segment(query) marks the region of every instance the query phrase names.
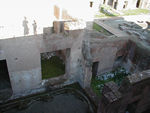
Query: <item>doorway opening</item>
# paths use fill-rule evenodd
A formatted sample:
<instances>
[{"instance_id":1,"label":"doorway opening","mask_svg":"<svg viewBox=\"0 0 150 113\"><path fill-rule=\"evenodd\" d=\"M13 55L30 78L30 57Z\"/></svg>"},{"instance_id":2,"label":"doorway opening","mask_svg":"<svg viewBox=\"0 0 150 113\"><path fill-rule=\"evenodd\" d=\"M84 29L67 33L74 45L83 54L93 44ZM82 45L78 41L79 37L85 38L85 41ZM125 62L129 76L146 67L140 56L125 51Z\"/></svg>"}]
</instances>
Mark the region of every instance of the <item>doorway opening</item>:
<instances>
[{"instance_id":1,"label":"doorway opening","mask_svg":"<svg viewBox=\"0 0 150 113\"><path fill-rule=\"evenodd\" d=\"M92 76L95 77L97 75L98 67L99 62L93 62L92 69Z\"/></svg>"},{"instance_id":2,"label":"doorway opening","mask_svg":"<svg viewBox=\"0 0 150 113\"><path fill-rule=\"evenodd\" d=\"M140 0L138 0L136 4L136 7L139 8L140 4Z\"/></svg>"},{"instance_id":3,"label":"doorway opening","mask_svg":"<svg viewBox=\"0 0 150 113\"><path fill-rule=\"evenodd\" d=\"M103 2L103 4L105 4L105 0Z\"/></svg>"},{"instance_id":4,"label":"doorway opening","mask_svg":"<svg viewBox=\"0 0 150 113\"><path fill-rule=\"evenodd\" d=\"M11 89L11 85L8 71L6 60L0 60L0 90L7 89Z\"/></svg>"},{"instance_id":5,"label":"doorway opening","mask_svg":"<svg viewBox=\"0 0 150 113\"><path fill-rule=\"evenodd\" d=\"M90 6L92 9L93 5L93 2L91 0L90 2Z\"/></svg>"}]
</instances>

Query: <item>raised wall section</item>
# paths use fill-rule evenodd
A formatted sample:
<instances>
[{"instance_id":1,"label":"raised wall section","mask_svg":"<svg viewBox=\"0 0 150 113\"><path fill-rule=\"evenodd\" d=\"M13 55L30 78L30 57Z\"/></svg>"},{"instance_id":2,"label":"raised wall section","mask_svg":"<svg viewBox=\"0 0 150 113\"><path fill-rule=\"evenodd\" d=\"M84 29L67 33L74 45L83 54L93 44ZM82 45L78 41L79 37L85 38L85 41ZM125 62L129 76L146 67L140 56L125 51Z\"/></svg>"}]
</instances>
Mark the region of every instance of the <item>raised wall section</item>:
<instances>
[{"instance_id":1,"label":"raised wall section","mask_svg":"<svg viewBox=\"0 0 150 113\"><path fill-rule=\"evenodd\" d=\"M66 76L68 81L73 78L72 77L76 71L77 67L76 68L77 64L76 63L79 56L80 58L81 52L81 48L82 40L80 36L72 38L73 37L68 36L54 34L50 35L42 35L30 36L7 39L0 40L0 58L1 60L6 59L8 67L9 74L10 76L10 80L13 92L15 94L34 89L43 87L43 85L46 82L42 80L41 75L41 68L40 53L56 51L59 50L70 49L67 54L67 56L66 73L65 78ZM69 82L66 81L66 83L70 83Z\"/></svg>"}]
</instances>

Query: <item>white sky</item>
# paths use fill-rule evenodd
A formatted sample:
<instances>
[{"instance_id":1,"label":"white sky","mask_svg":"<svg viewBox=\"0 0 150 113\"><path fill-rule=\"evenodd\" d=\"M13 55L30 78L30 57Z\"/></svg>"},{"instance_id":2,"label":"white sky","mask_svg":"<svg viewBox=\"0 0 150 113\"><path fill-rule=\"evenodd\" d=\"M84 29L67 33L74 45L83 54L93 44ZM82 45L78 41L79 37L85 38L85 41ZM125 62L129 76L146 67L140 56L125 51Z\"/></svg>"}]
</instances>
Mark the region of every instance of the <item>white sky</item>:
<instances>
[{"instance_id":1,"label":"white sky","mask_svg":"<svg viewBox=\"0 0 150 113\"><path fill-rule=\"evenodd\" d=\"M18 36L23 35L23 31L22 22L24 18L24 16L26 16L28 21L29 21L29 25L28 23L30 29L28 33L33 34L32 27L33 20L36 20L38 28L38 30L37 28L38 33L42 33L43 29L43 27L51 26L52 21L54 20L53 13L53 4L59 4L59 6L67 8L71 13L71 14L76 15L80 17L82 16L89 17L85 14L90 14L86 8L86 2L89 3L89 0L0 0L0 34L0 38L3 37L8 36L6 37ZM4 26L4 28L1 27L2 26Z\"/></svg>"},{"instance_id":2,"label":"white sky","mask_svg":"<svg viewBox=\"0 0 150 113\"><path fill-rule=\"evenodd\" d=\"M53 2L51 1L53 0L0 0L0 38L4 36L8 37L11 36L19 36L23 34L23 31L22 22L24 18L24 16L26 16L28 21L29 21L30 34L33 34L32 27L33 20L35 19L37 22L39 33L41 33L43 27L50 26L50 18L52 18L50 13L52 13L51 9L52 10L53 10L51 7ZM1 28L1 26L4 26L4 29Z\"/></svg>"},{"instance_id":3,"label":"white sky","mask_svg":"<svg viewBox=\"0 0 150 113\"><path fill-rule=\"evenodd\" d=\"M11 21L17 22L15 21L18 20L22 20L24 16L26 16L30 18L40 19L42 15L43 16L47 16L48 15L48 11L46 11L51 9L47 6L49 5L49 7L51 3L49 2L52 0L0 0L0 9L1 19L0 19L2 23L5 22L3 23L7 22L5 23L11 23Z\"/></svg>"}]
</instances>

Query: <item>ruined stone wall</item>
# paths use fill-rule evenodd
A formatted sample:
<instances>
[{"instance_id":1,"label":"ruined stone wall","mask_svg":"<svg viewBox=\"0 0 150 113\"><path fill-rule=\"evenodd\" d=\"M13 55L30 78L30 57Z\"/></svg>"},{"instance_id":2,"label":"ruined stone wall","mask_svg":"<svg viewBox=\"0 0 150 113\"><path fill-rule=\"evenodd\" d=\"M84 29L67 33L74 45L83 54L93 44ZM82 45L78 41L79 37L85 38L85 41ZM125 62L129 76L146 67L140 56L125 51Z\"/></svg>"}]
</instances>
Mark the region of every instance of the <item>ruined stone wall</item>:
<instances>
[{"instance_id":1,"label":"ruined stone wall","mask_svg":"<svg viewBox=\"0 0 150 113\"><path fill-rule=\"evenodd\" d=\"M62 20L60 19L67 20L78 19L82 19L88 21L89 21L93 20L94 14L95 11L99 11L99 0L84 0L80 1L80 0L73 1L63 0L59 0L59 3L58 0L54 7L56 8L53 10L57 10L53 12L55 13L57 19ZM93 2L93 6L91 8L90 6L90 2ZM89 13L84 13L87 12ZM57 5L57 9L56 7Z\"/></svg>"},{"instance_id":2,"label":"ruined stone wall","mask_svg":"<svg viewBox=\"0 0 150 113\"><path fill-rule=\"evenodd\" d=\"M131 70L129 71L133 72L136 72L145 70L150 69L150 49L140 43L137 43L133 41L129 41L129 46L128 44L129 49L127 58L126 59L131 61L132 65Z\"/></svg>"},{"instance_id":3,"label":"ruined stone wall","mask_svg":"<svg viewBox=\"0 0 150 113\"><path fill-rule=\"evenodd\" d=\"M128 111L129 112L140 113L144 113L142 112L148 113L149 108L150 104L150 98L149 100L150 94L150 70L146 70L148 71L142 71L144 72L134 74L125 78L120 87L119 87L113 82L109 82L105 84L102 92L102 96L99 104L98 113L123 113Z\"/></svg>"},{"instance_id":4,"label":"ruined stone wall","mask_svg":"<svg viewBox=\"0 0 150 113\"><path fill-rule=\"evenodd\" d=\"M118 0L116 8L118 10L122 10L123 9L124 1L125 0Z\"/></svg>"},{"instance_id":5,"label":"ruined stone wall","mask_svg":"<svg viewBox=\"0 0 150 113\"><path fill-rule=\"evenodd\" d=\"M127 72L133 73L138 72L144 71L145 70L150 69L150 51L149 47L145 46L144 43L130 38L132 40L128 40L128 38L117 38L113 40L112 40L105 38L98 42L91 42L90 46L91 50L92 61L93 63L96 62L98 63L97 71L97 75L99 75L103 73L111 71L111 70L121 66L125 68ZM91 76L90 74L89 76Z\"/></svg>"},{"instance_id":6,"label":"ruined stone wall","mask_svg":"<svg viewBox=\"0 0 150 113\"><path fill-rule=\"evenodd\" d=\"M149 8L150 4L150 0L141 0L139 7L140 8Z\"/></svg>"},{"instance_id":7,"label":"ruined stone wall","mask_svg":"<svg viewBox=\"0 0 150 113\"><path fill-rule=\"evenodd\" d=\"M54 16L58 19L60 19L60 8L59 7L55 5L54 8Z\"/></svg>"},{"instance_id":8,"label":"ruined stone wall","mask_svg":"<svg viewBox=\"0 0 150 113\"><path fill-rule=\"evenodd\" d=\"M135 9L136 7L137 1L139 0L128 0L127 10L128 9Z\"/></svg>"},{"instance_id":9,"label":"ruined stone wall","mask_svg":"<svg viewBox=\"0 0 150 113\"><path fill-rule=\"evenodd\" d=\"M21 38L22 37L18 38L17 40L17 38L2 40L0 41L1 43L1 51L3 51L5 55L5 60L6 58L9 74L10 79L12 88L14 92L18 92L24 90L35 88L39 86L41 77L39 76L40 74L40 54L38 54L39 52L36 46L36 43L30 38ZM36 38L35 36L34 38Z\"/></svg>"},{"instance_id":10,"label":"ruined stone wall","mask_svg":"<svg viewBox=\"0 0 150 113\"><path fill-rule=\"evenodd\" d=\"M98 43L95 43L91 44L91 53L93 62L99 62L98 69L98 74L99 74L112 70L115 60L117 56L116 55L119 50L127 43L127 40L123 40L117 39L112 41L111 39L111 41L106 39L104 42L104 40Z\"/></svg>"},{"instance_id":11,"label":"ruined stone wall","mask_svg":"<svg viewBox=\"0 0 150 113\"><path fill-rule=\"evenodd\" d=\"M138 6L137 5L138 0L118 0L116 4L117 4L116 8L117 10L128 9L134 9ZM148 8L149 6L149 0L141 0L139 4L138 8ZM115 0L114 1L110 0L106 0L105 4L106 4L112 7L113 5L114 7L114 2ZM125 7L123 6L126 5Z\"/></svg>"},{"instance_id":12,"label":"ruined stone wall","mask_svg":"<svg viewBox=\"0 0 150 113\"><path fill-rule=\"evenodd\" d=\"M129 40L116 54L116 60L114 66L114 67L121 66L125 68L126 70L127 71L131 73L139 72L145 70L150 69L150 61L149 63L150 55L150 51L149 47L148 47L142 43L138 42L134 40Z\"/></svg>"},{"instance_id":13,"label":"ruined stone wall","mask_svg":"<svg viewBox=\"0 0 150 113\"><path fill-rule=\"evenodd\" d=\"M82 39L80 40L81 37L75 37L65 36L64 38L64 35L50 34L52 35L40 35L32 36L20 37L8 39L0 40L0 59L6 59L7 62L10 79L11 84L14 95L16 93L20 93L24 91L30 91L28 90L39 88L44 86L41 85L46 83L42 81L41 74L41 64L40 53L56 51L59 50L70 49L67 53L66 76L68 81L72 81L69 79L73 79L76 74L73 74L77 72L77 65L76 63L81 53L81 47L80 49ZM67 82L65 83L71 83L69 82L65 81ZM73 80L76 81L76 80L77 79Z\"/></svg>"}]
</instances>

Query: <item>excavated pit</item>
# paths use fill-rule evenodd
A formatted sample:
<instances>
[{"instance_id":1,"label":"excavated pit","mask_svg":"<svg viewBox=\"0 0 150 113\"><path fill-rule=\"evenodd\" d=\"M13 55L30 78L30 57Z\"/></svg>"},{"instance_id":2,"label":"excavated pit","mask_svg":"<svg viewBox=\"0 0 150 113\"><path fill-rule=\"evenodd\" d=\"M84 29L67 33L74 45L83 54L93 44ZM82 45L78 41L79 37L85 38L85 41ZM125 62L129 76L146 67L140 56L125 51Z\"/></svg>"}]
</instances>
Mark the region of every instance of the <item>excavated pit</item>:
<instances>
[{"instance_id":1,"label":"excavated pit","mask_svg":"<svg viewBox=\"0 0 150 113\"><path fill-rule=\"evenodd\" d=\"M93 113L97 112L94 110L96 110L95 106L86 94L84 90L78 85L80 84L73 84L71 85L63 87L65 88L58 89L51 91L46 92L39 94L32 95L14 100L9 101L0 105L0 108L3 113Z\"/></svg>"}]
</instances>

